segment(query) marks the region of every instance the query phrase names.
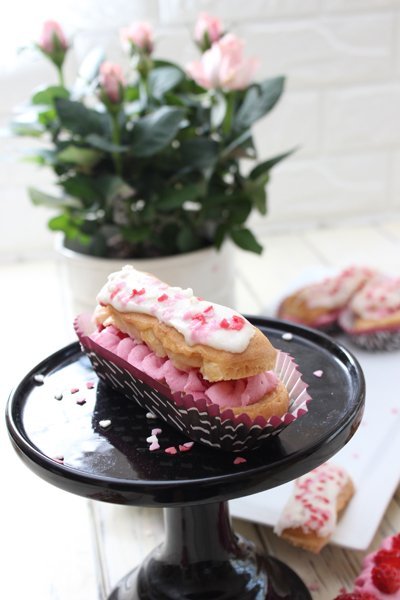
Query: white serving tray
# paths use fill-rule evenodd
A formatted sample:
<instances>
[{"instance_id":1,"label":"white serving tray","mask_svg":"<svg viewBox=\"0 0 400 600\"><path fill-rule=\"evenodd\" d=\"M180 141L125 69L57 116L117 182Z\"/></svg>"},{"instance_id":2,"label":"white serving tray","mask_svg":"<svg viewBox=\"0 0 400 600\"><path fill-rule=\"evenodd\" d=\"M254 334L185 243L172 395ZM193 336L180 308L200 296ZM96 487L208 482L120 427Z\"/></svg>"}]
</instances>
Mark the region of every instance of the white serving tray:
<instances>
[{"instance_id":1,"label":"white serving tray","mask_svg":"<svg viewBox=\"0 0 400 600\"><path fill-rule=\"evenodd\" d=\"M332 539L332 542L344 547L360 550L364 550L368 548L400 480L400 351L371 353L358 349L343 336L338 339L358 358L365 375L367 389L365 411L360 427L352 439L341 451L331 458L330 462L343 466L354 480L356 493L341 517ZM274 526L290 493L293 483L289 483L268 491L234 500L230 502L230 511L233 516ZM268 313L273 314L270 306Z\"/></svg>"}]
</instances>

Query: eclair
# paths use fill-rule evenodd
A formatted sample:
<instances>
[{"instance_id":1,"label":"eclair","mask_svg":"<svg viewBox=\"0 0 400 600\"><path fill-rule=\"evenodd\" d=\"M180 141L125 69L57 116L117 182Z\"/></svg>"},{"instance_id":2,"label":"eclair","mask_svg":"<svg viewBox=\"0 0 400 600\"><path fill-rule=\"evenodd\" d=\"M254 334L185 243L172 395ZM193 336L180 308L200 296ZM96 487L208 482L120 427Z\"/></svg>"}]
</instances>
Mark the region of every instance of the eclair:
<instances>
[{"instance_id":1,"label":"eclair","mask_svg":"<svg viewBox=\"0 0 400 600\"><path fill-rule=\"evenodd\" d=\"M280 416L288 412L289 397L286 388L273 371L276 362L277 352L265 335L241 315L232 309L196 297L191 289L184 289L170 286L151 275L126 266L121 271L111 274L98 295L94 318L98 330L91 335L93 340L157 381L167 385L172 393L190 394L195 398L204 397L208 403L231 409L234 415L247 414L250 418Z\"/></svg>"},{"instance_id":2,"label":"eclair","mask_svg":"<svg viewBox=\"0 0 400 600\"><path fill-rule=\"evenodd\" d=\"M400 278L378 273L352 298L346 310L340 315L339 324L355 344L367 350L394 350L400 348Z\"/></svg>"},{"instance_id":3,"label":"eclair","mask_svg":"<svg viewBox=\"0 0 400 600\"><path fill-rule=\"evenodd\" d=\"M341 312L348 304L351 299L365 284L374 274L374 270L364 267L352 266L343 270L337 275L303 287L285 298L281 303L278 309L278 314L280 318L317 328L327 328L335 325Z\"/></svg>"},{"instance_id":4,"label":"eclair","mask_svg":"<svg viewBox=\"0 0 400 600\"><path fill-rule=\"evenodd\" d=\"M275 533L295 546L317 553L329 542L335 529L338 516L344 509L354 494L354 486L350 477L343 468L329 463L325 463L296 480L290 497L282 512L274 529Z\"/></svg>"}]
</instances>

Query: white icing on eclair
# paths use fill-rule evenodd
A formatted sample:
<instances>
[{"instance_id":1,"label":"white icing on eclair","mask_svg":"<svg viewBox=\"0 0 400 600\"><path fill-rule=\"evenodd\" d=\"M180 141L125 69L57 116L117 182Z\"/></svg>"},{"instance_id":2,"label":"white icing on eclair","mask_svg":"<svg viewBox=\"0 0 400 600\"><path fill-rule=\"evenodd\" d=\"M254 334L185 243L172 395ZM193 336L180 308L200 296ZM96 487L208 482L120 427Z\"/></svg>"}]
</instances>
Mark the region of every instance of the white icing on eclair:
<instances>
[{"instance_id":1,"label":"white icing on eclair","mask_svg":"<svg viewBox=\"0 0 400 600\"><path fill-rule=\"evenodd\" d=\"M128 264L121 270L110 275L107 282L100 291L97 297L99 304L110 305L120 312L127 313L131 312L147 314L172 327L181 333L188 345L203 344L216 349L236 353L241 353L246 349L255 331L254 327L243 317L238 313L230 308L203 300L195 296L191 288L184 289L167 285L149 274L138 271Z\"/></svg>"},{"instance_id":2,"label":"white icing on eclair","mask_svg":"<svg viewBox=\"0 0 400 600\"><path fill-rule=\"evenodd\" d=\"M353 266L344 270L337 276L324 279L323 281L306 287L298 293L300 298L304 300L310 308L316 308L323 307L329 309L339 308L346 304L351 297L374 273L371 269Z\"/></svg>"},{"instance_id":3,"label":"white icing on eclair","mask_svg":"<svg viewBox=\"0 0 400 600\"><path fill-rule=\"evenodd\" d=\"M366 319L377 320L388 317L400 312L400 278L393 278L383 275L376 277L364 286L361 291L354 296L350 304L350 308L354 312L356 316Z\"/></svg>"},{"instance_id":4,"label":"white icing on eclair","mask_svg":"<svg viewBox=\"0 0 400 600\"><path fill-rule=\"evenodd\" d=\"M291 528L301 528L306 534L312 532L321 537L327 537L333 534L337 520L337 498L348 482L348 476L343 469L335 465L325 463L295 481L294 489L275 527L274 531L280 536L284 530Z\"/></svg>"}]
</instances>

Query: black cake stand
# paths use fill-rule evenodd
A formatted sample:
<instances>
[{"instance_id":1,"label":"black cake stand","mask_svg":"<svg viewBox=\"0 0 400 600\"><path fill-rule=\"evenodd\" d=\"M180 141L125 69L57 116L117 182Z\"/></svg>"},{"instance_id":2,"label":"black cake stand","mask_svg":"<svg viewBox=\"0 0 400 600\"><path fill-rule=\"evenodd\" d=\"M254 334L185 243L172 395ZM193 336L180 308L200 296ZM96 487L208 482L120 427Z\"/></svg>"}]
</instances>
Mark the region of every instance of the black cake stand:
<instances>
[{"instance_id":1,"label":"black cake stand","mask_svg":"<svg viewBox=\"0 0 400 600\"><path fill-rule=\"evenodd\" d=\"M260 448L239 454L246 461L233 463L238 456L196 444L188 451L178 451L187 439L160 420L150 418L142 408L97 380L89 361L82 353L78 342L67 346L40 363L22 380L9 399L7 410L7 425L14 448L28 467L45 480L63 489L92 499L127 505L164 507L166 532L164 543L150 554L143 563L124 578L109 596L109 600L183 600L310 599L310 594L300 578L285 564L273 558L258 554L251 543L237 536L231 529L227 500L266 490L297 478L327 460L346 444L355 432L361 420L364 405L365 389L363 374L355 358L342 346L316 331L280 321L255 318L251 321L266 334L274 345L295 357L312 397L308 413L275 436L268 438ZM163 431L158 435L160 450L150 452L148 438L155 427ZM178 448L177 454L165 454L165 448ZM315 370L323 370L322 377L313 376Z\"/></svg>"}]
</instances>

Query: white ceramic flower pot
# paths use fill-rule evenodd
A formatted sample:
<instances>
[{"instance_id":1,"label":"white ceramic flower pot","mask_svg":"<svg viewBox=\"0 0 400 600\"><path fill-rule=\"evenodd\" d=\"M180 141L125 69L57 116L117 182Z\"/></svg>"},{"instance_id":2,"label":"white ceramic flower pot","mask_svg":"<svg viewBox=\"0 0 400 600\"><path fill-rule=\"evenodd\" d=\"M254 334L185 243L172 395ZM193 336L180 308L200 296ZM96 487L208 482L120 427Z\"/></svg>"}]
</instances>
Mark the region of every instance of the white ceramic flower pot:
<instances>
[{"instance_id":1,"label":"white ceramic flower pot","mask_svg":"<svg viewBox=\"0 0 400 600\"><path fill-rule=\"evenodd\" d=\"M224 244L220 251L210 248L175 256L150 259L115 259L99 258L86 255L65 248L62 237L58 237L56 243L60 275L65 293L67 309L71 316L84 312L92 311L96 303L96 296L110 273L118 270L127 264L131 264L138 269L151 273L171 285L182 287L192 287L195 294L213 302L233 307L235 303L234 282L234 250L231 244Z\"/></svg>"}]
</instances>

